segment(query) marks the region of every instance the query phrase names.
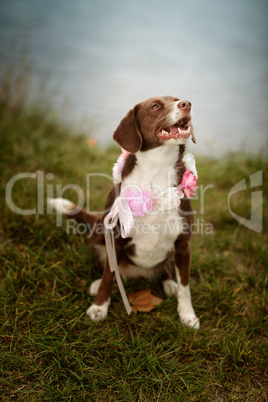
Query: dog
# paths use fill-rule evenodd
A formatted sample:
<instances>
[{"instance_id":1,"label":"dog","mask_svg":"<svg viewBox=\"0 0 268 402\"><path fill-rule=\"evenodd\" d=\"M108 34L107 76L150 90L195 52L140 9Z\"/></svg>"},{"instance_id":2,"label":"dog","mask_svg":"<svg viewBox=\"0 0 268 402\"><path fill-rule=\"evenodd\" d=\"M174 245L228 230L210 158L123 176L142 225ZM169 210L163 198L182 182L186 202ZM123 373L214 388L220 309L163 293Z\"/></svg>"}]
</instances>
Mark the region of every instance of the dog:
<instances>
[{"instance_id":1,"label":"dog","mask_svg":"<svg viewBox=\"0 0 268 402\"><path fill-rule=\"evenodd\" d=\"M96 230L97 227L107 228L113 232L114 240L114 253L120 275L123 279L142 277L151 278L157 275L161 276L165 293L169 296L173 295L177 297L177 310L182 326L199 329L200 324L192 305L189 284L189 278L191 259L191 230L193 226L193 215L190 199L196 188L195 177L185 166L185 147L190 137L196 143L192 121L192 106L189 101L170 96L150 98L135 105L121 121L113 135L114 139L124 150L114 170L115 185L107 197L105 204L105 212L100 218L78 207L66 199L53 199L49 201L58 211L83 222L89 223L91 227L91 242L97 252L100 262L103 266L102 278L92 283L90 287L90 294L95 297L94 303L87 309L87 314L93 321L101 321L107 316L115 273L112 269L105 241L104 231ZM175 268L177 282L172 279L172 272Z\"/></svg>"}]
</instances>

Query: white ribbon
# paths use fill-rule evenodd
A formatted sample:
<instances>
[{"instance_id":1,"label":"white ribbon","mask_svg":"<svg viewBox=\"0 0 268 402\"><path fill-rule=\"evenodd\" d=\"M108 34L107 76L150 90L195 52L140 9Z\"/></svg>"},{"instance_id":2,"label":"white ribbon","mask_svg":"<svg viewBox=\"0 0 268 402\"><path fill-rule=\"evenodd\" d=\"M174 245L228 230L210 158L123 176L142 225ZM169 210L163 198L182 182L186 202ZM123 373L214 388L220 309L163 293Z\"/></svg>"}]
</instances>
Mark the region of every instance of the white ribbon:
<instances>
[{"instance_id":1,"label":"white ribbon","mask_svg":"<svg viewBox=\"0 0 268 402\"><path fill-rule=\"evenodd\" d=\"M120 195L116 198L112 207L110 211L106 216L104 220L105 231L104 231L107 253L110 268L111 272L115 272L116 279L121 296L127 312L129 315L132 311L120 275L119 270L115 248L115 243L113 229L116 225L119 219L121 231L121 237L124 238L131 237L134 232L134 221L132 213L130 209L128 199Z\"/></svg>"},{"instance_id":2,"label":"white ribbon","mask_svg":"<svg viewBox=\"0 0 268 402\"><path fill-rule=\"evenodd\" d=\"M109 229L113 229L116 225L119 219L121 231L121 237L124 238L131 237L134 233L135 225L133 215L129 206L129 201L127 197L121 195L116 198L112 207L110 211L106 216L104 220L104 224L105 228Z\"/></svg>"},{"instance_id":3,"label":"white ribbon","mask_svg":"<svg viewBox=\"0 0 268 402\"><path fill-rule=\"evenodd\" d=\"M129 314L131 314L132 310L127 297L121 278L119 271L115 249L115 245L113 231L112 229L105 229L105 239L109 264L111 272L115 272L115 275L119 290L124 304L127 312Z\"/></svg>"}]
</instances>

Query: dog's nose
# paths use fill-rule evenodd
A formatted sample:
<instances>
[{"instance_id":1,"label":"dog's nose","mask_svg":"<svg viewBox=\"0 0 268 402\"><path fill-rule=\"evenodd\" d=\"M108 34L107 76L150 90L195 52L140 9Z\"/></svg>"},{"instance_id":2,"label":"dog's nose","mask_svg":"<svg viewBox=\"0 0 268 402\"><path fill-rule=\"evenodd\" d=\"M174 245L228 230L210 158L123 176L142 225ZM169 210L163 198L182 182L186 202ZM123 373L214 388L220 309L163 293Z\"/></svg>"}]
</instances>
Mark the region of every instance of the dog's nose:
<instances>
[{"instance_id":1,"label":"dog's nose","mask_svg":"<svg viewBox=\"0 0 268 402\"><path fill-rule=\"evenodd\" d=\"M191 102L190 102L187 100L184 100L180 101L177 105L178 108L186 111L190 111L192 106Z\"/></svg>"}]
</instances>

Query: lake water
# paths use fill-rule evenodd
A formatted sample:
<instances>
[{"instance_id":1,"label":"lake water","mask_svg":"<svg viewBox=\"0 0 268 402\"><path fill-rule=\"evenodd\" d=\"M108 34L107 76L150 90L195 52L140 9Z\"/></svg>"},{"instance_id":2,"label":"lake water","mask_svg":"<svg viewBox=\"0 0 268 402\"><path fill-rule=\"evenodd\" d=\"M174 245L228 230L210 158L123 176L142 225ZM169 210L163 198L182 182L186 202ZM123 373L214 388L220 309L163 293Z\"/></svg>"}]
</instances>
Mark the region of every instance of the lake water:
<instances>
[{"instance_id":1,"label":"lake water","mask_svg":"<svg viewBox=\"0 0 268 402\"><path fill-rule=\"evenodd\" d=\"M5 64L10 55L14 56L11 46L25 40L29 46L28 51L35 82L43 81L49 91L57 89L69 105L61 113L61 118L72 123L80 122L86 133L97 139L101 146L112 141L112 134L121 119L134 104L150 96L171 95L192 101L197 145L189 146L192 152L218 156L227 151L234 150L257 151L267 149L268 97L267 63L268 55L268 32L267 28L268 4L267 0L195 0L187 1L137 0L133 1L119 0L45 0L2 0L0 4L0 64ZM55 109L59 101L55 97Z\"/></svg>"}]
</instances>

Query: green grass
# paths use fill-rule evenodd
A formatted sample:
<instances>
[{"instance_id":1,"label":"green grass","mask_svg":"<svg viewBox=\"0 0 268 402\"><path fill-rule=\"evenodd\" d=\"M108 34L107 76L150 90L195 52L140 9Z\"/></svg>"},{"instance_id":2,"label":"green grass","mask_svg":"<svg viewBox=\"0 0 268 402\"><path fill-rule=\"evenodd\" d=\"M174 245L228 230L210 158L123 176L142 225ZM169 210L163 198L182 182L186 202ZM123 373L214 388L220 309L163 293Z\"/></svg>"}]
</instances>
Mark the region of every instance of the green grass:
<instances>
[{"instance_id":1,"label":"green grass","mask_svg":"<svg viewBox=\"0 0 268 402\"><path fill-rule=\"evenodd\" d=\"M118 147L104 151L88 147L84 135L76 135L35 108L12 107L8 99L2 98L0 106L0 151L1 191L0 256L1 266L0 321L0 396L4 400L42 401L46 400L101 401L264 401L267 397L267 224L267 211L264 204L264 227L262 233L256 233L238 224L229 213L227 201L230 189L238 182L259 170L263 171L263 197L267 197L267 183L268 163L260 158L239 154L227 156L220 160L197 157L199 172L199 186L212 184L213 188L208 189L205 196L204 212L200 214L200 199L193 202L197 220L213 226L213 234L195 234L192 241L193 256L191 278L192 299L197 315L202 319L200 332L183 328L178 319L175 299L165 297L160 282L155 281L152 286L154 295L164 298L163 303L150 313L126 314L116 285L113 290L112 303L108 317L103 323L93 323L84 314L92 300L88 293L89 283L101 276L84 237L66 233L66 226L56 227L54 214L18 215L11 211L5 201L5 186L16 173L43 171L45 176L45 187L75 183L86 191L86 173L99 172L109 174L119 152ZM13 201L21 208L35 208L37 195L36 180L30 178L16 182L13 191ZM93 209L100 208L111 185L107 179L91 181L91 205ZM240 198L234 197L232 209L247 218L250 210L249 192L242 192ZM127 292L138 290L149 286L146 280L126 283ZM65 196L76 201L76 193L67 190ZM48 172L53 174L53 180L46 179Z\"/></svg>"}]
</instances>

